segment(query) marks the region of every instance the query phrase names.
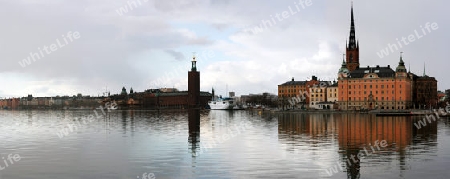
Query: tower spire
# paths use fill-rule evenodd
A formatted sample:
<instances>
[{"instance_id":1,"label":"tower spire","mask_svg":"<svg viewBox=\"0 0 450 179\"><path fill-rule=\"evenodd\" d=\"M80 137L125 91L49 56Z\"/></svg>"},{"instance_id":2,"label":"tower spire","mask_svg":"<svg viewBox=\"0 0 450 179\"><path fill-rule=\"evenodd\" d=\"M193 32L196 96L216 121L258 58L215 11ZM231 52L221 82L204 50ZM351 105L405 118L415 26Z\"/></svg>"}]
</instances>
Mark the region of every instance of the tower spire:
<instances>
[{"instance_id":1,"label":"tower spire","mask_svg":"<svg viewBox=\"0 0 450 179\"><path fill-rule=\"evenodd\" d=\"M350 33L348 43L348 45L346 41L346 60L347 68L350 72L355 70L359 68L359 44L356 40L355 23L353 7L353 2L352 0L351 9L351 20Z\"/></svg>"},{"instance_id":2,"label":"tower spire","mask_svg":"<svg viewBox=\"0 0 450 179\"><path fill-rule=\"evenodd\" d=\"M357 45L356 44L355 26L354 17L353 6L353 2L352 0L351 11L351 24L350 31L349 44L349 48L351 49L355 49Z\"/></svg>"}]
</instances>

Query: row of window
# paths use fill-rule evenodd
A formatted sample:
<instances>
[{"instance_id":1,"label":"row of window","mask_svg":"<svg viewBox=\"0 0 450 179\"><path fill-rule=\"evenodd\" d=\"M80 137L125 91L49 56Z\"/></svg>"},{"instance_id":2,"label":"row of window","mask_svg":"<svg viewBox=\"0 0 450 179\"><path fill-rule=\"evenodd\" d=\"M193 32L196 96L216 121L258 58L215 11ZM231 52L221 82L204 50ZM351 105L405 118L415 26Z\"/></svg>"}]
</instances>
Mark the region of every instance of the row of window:
<instances>
[{"instance_id":1,"label":"row of window","mask_svg":"<svg viewBox=\"0 0 450 179\"><path fill-rule=\"evenodd\" d=\"M396 80L392 79L390 80L375 80L375 82L381 81L382 82L386 81L387 82L392 81L393 82ZM351 81L351 80L347 82L351 83L353 82L354 83L359 83L362 81L355 81L357 80ZM368 82L373 82L373 80L364 80L364 82L370 81ZM400 78L398 81L402 81Z\"/></svg>"},{"instance_id":2,"label":"row of window","mask_svg":"<svg viewBox=\"0 0 450 179\"><path fill-rule=\"evenodd\" d=\"M384 89L384 87L389 88L389 85L380 85L381 89ZM352 89L352 85L348 85L348 89ZM369 85L369 88L372 89L373 87L373 85ZM356 89L356 85L353 85L353 89ZM367 89L367 85L364 85L364 89ZM375 85L375 88L378 89L378 85ZM399 88L402 88L402 85L399 85ZM359 85L359 89L361 89L361 85ZM392 88L395 88L394 84L393 86L392 84ZM342 86L342 89L344 89L344 86Z\"/></svg>"},{"instance_id":3,"label":"row of window","mask_svg":"<svg viewBox=\"0 0 450 179\"><path fill-rule=\"evenodd\" d=\"M348 94L351 95L352 94L352 90L351 92L350 90ZM381 91L381 94L385 94L385 91ZM392 94L395 94L395 92L396 91L392 90ZM353 94L357 95L355 94L357 94L356 91L353 91ZM361 95L361 91L358 91L358 94ZM364 91L364 94L368 94L367 91ZM402 94L402 90L400 90L399 93ZM378 91L375 91L375 94L378 94ZM342 96L344 93L345 92L341 92ZM386 94L388 94L388 91L386 91ZM372 93L373 95L373 91L371 91Z\"/></svg>"},{"instance_id":4,"label":"row of window","mask_svg":"<svg viewBox=\"0 0 450 179\"><path fill-rule=\"evenodd\" d=\"M372 103L366 102L360 103L362 102L356 103L350 103L352 102L348 103L348 105L352 106L353 105L364 105L366 106L371 104ZM387 103L382 102L380 103L376 102L373 104L378 105L395 105L395 102L385 102ZM397 105L401 105L405 104L402 100L401 102L397 102ZM341 103L340 105L345 105L345 103Z\"/></svg>"},{"instance_id":5,"label":"row of window","mask_svg":"<svg viewBox=\"0 0 450 179\"><path fill-rule=\"evenodd\" d=\"M380 97L375 97L375 99L377 102L380 98L381 100L382 101L389 101L389 97L382 97L378 98ZM357 98L360 102L362 98L360 97L356 98L356 97L351 98L353 97L348 97L348 101L357 101ZM368 99L368 97L364 97L364 101L367 101ZM342 102L344 99L342 96L341 98ZM400 102L402 99L402 97L400 97ZM391 98L391 100L396 100L393 98Z\"/></svg>"}]
</instances>

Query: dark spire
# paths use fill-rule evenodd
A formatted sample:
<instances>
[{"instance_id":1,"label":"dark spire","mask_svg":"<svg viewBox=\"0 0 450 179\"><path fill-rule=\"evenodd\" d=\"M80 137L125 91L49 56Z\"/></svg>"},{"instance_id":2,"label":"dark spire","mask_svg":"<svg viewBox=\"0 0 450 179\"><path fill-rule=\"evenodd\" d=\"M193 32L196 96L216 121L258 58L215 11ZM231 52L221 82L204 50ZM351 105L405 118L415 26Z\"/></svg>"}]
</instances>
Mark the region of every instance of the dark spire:
<instances>
[{"instance_id":1,"label":"dark spire","mask_svg":"<svg viewBox=\"0 0 450 179\"><path fill-rule=\"evenodd\" d=\"M396 72L404 72L406 73L407 71L403 60L402 55L403 52L401 52L400 55L400 59L398 67L396 68Z\"/></svg>"},{"instance_id":2,"label":"dark spire","mask_svg":"<svg viewBox=\"0 0 450 179\"><path fill-rule=\"evenodd\" d=\"M346 68L347 65L345 61L345 54L343 54L343 60L341 68Z\"/></svg>"},{"instance_id":3,"label":"dark spire","mask_svg":"<svg viewBox=\"0 0 450 179\"><path fill-rule=\"evenodd\" d=\"M349 43L348 48L351 49L355 49L357 48L355 32L354 14L353 11L353 3L352 1L351 12L351 26L350 30Z\"/></svg>"}]
</instances>

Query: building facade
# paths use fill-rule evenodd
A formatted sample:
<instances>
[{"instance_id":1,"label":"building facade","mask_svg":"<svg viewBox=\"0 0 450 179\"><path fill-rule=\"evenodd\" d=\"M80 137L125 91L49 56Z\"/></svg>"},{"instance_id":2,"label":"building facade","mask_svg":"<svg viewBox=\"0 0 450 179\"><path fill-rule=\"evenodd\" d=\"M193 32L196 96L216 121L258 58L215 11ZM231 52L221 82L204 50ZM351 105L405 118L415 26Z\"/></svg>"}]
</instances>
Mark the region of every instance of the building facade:
<instances>
[{"instance_id":1,"label":"building facade","mask_svg":"<svg viewBox=\"0 0 450 179\"><path fill-rule=\"evenodd\" d=\"M334 106L335 101L331 101L331 103L328 99L328 88L329 88L334 84L330 82L332 81L322 81L318 84L320 85L316 85L310 88L309 95L310 93L310 99L309 108L314 109L333 109L333 104ZM329 93L333 93L332 89Z\"/></svg>"},{"instance_id":2,"label":"building facade","mask_svg":"<svg viewBox=\"0 0 450 179\"><path fill-rule=\"evenodd\" d=\"M384 67L377 65L374 67L360 67L359 58L359 44L356 40L353 7L351 9L351 22L349 42L346 45L346 56L342 63L342 65L338 72L338 99L339 109L346 110L370 110L374 109L387 110L401 110L427 106L430 107L437 106L437 82L435 78L426 76L425 74L421 77L407 71L401 54L398 65L394 71L389 65Z\"/></svg>"},{"instance_id":3,"label":"building facade","mask_svg":"<svg viewBox=\"0 0 450 179\"><path fill-rule=\"evenodd\" d=\"M310 102L310 97L309 92L311 87L318 86L320 83L317 78L316 76L312 76L312 79L308 81L295 81L293 77L291 81L289 81L284 83L280 85L278 85L278 94L279 106L283 108L287 106L287 108L307 108ZM294 100L295 104L291 104ZM297 99L301 99L302 100L297 100Z\"/></svg>"},{"instance_id":4,"label":"building facade","mask_svg":"<svg viewBox=\"0 0 450 179\"><path fill-rule=\"evenodd\" d=\"M327 102L337 103L339 98L338 87L338 83L333 83L332 85L327 88Z\"/></svg>"},{"instance_id":5,"label":"building facade","mask_svg":"<svg viewBox=\"0 0 450 179\"><path fill-rule=\"evenodd\" d=\"M414 99L413 108L424 109L435 108L438 106L437 91L437 81L434 77L430 77L425 74L421 77L418 77L414 78L414 93L413 97Z\"/></svg>"},{"instance_id":6,"label":"building facade","mask_svg":"<svg viewBox=\"0 0 450 179\"><path fill-rule=\"evenodd\" d=\"M395 71L390 68L390 66L384 67L377 66L375 67L370 67L358 68L347 75L342 72L347 70L341 68L341 69L338 75L339 104L339 108L343 110L363 110L382 109L401 110L410 108L412 104L412 87L413 81L409 73L407 72L403 61L401 57L399 64Z\"/></svg>"}]
</instances>

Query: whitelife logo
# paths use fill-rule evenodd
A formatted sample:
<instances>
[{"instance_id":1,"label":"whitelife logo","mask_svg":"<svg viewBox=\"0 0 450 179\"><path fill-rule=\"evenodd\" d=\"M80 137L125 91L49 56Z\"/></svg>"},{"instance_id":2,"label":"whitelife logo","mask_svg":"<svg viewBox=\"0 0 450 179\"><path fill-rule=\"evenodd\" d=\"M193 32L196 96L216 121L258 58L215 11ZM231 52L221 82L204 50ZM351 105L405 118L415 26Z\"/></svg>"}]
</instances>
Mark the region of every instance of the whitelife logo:
<instances>
[{"instance_id":1,"label":"whitelife logo","mask_svg":"<svg viewBox=\"0 0 450 179\"><path fill-rule=\"evenodd\" d=\"M24 68L28 65L31 65L32 61L35 62L35 61L45 57L45 55L50 55L50 54L67 45L71 42L80 38L81 37L79 32L77 31L74 32L70 31L67 34L67 36L63 35L62 34L62 38L61 42L60 39L56 39L56 43L54 43L48 46L44 46L42 49L38 46L38 52L32 53L34 52L30 52L30 55L26 58L21 61L18 62L20 66Z\"/></svg>"},{"instance_id":2,"label":"whitelife logo","mask_svg":"<svg viewBox=\"0 0 450 179\"><path fill-rule=\"evenodd\" d=\"M404 46L408 45L413 42L417 40L422 38L433 31L437 30L439 28L437 23L436 22L432 23L428 22L425 25L425 27L421 26L420 25L421 30L421 34L419 31L415 30L414 29L414 33L409 35L406 37L402 37L400 41L398 38L396 39L397 43L387 45L389 46L379 52L377 52L377 56L378 54L379 58L383 58L391 53L394 53L392 52L397 51ZM395 47L395 51L394 49Z\"/></svg>"}]
</instances>

